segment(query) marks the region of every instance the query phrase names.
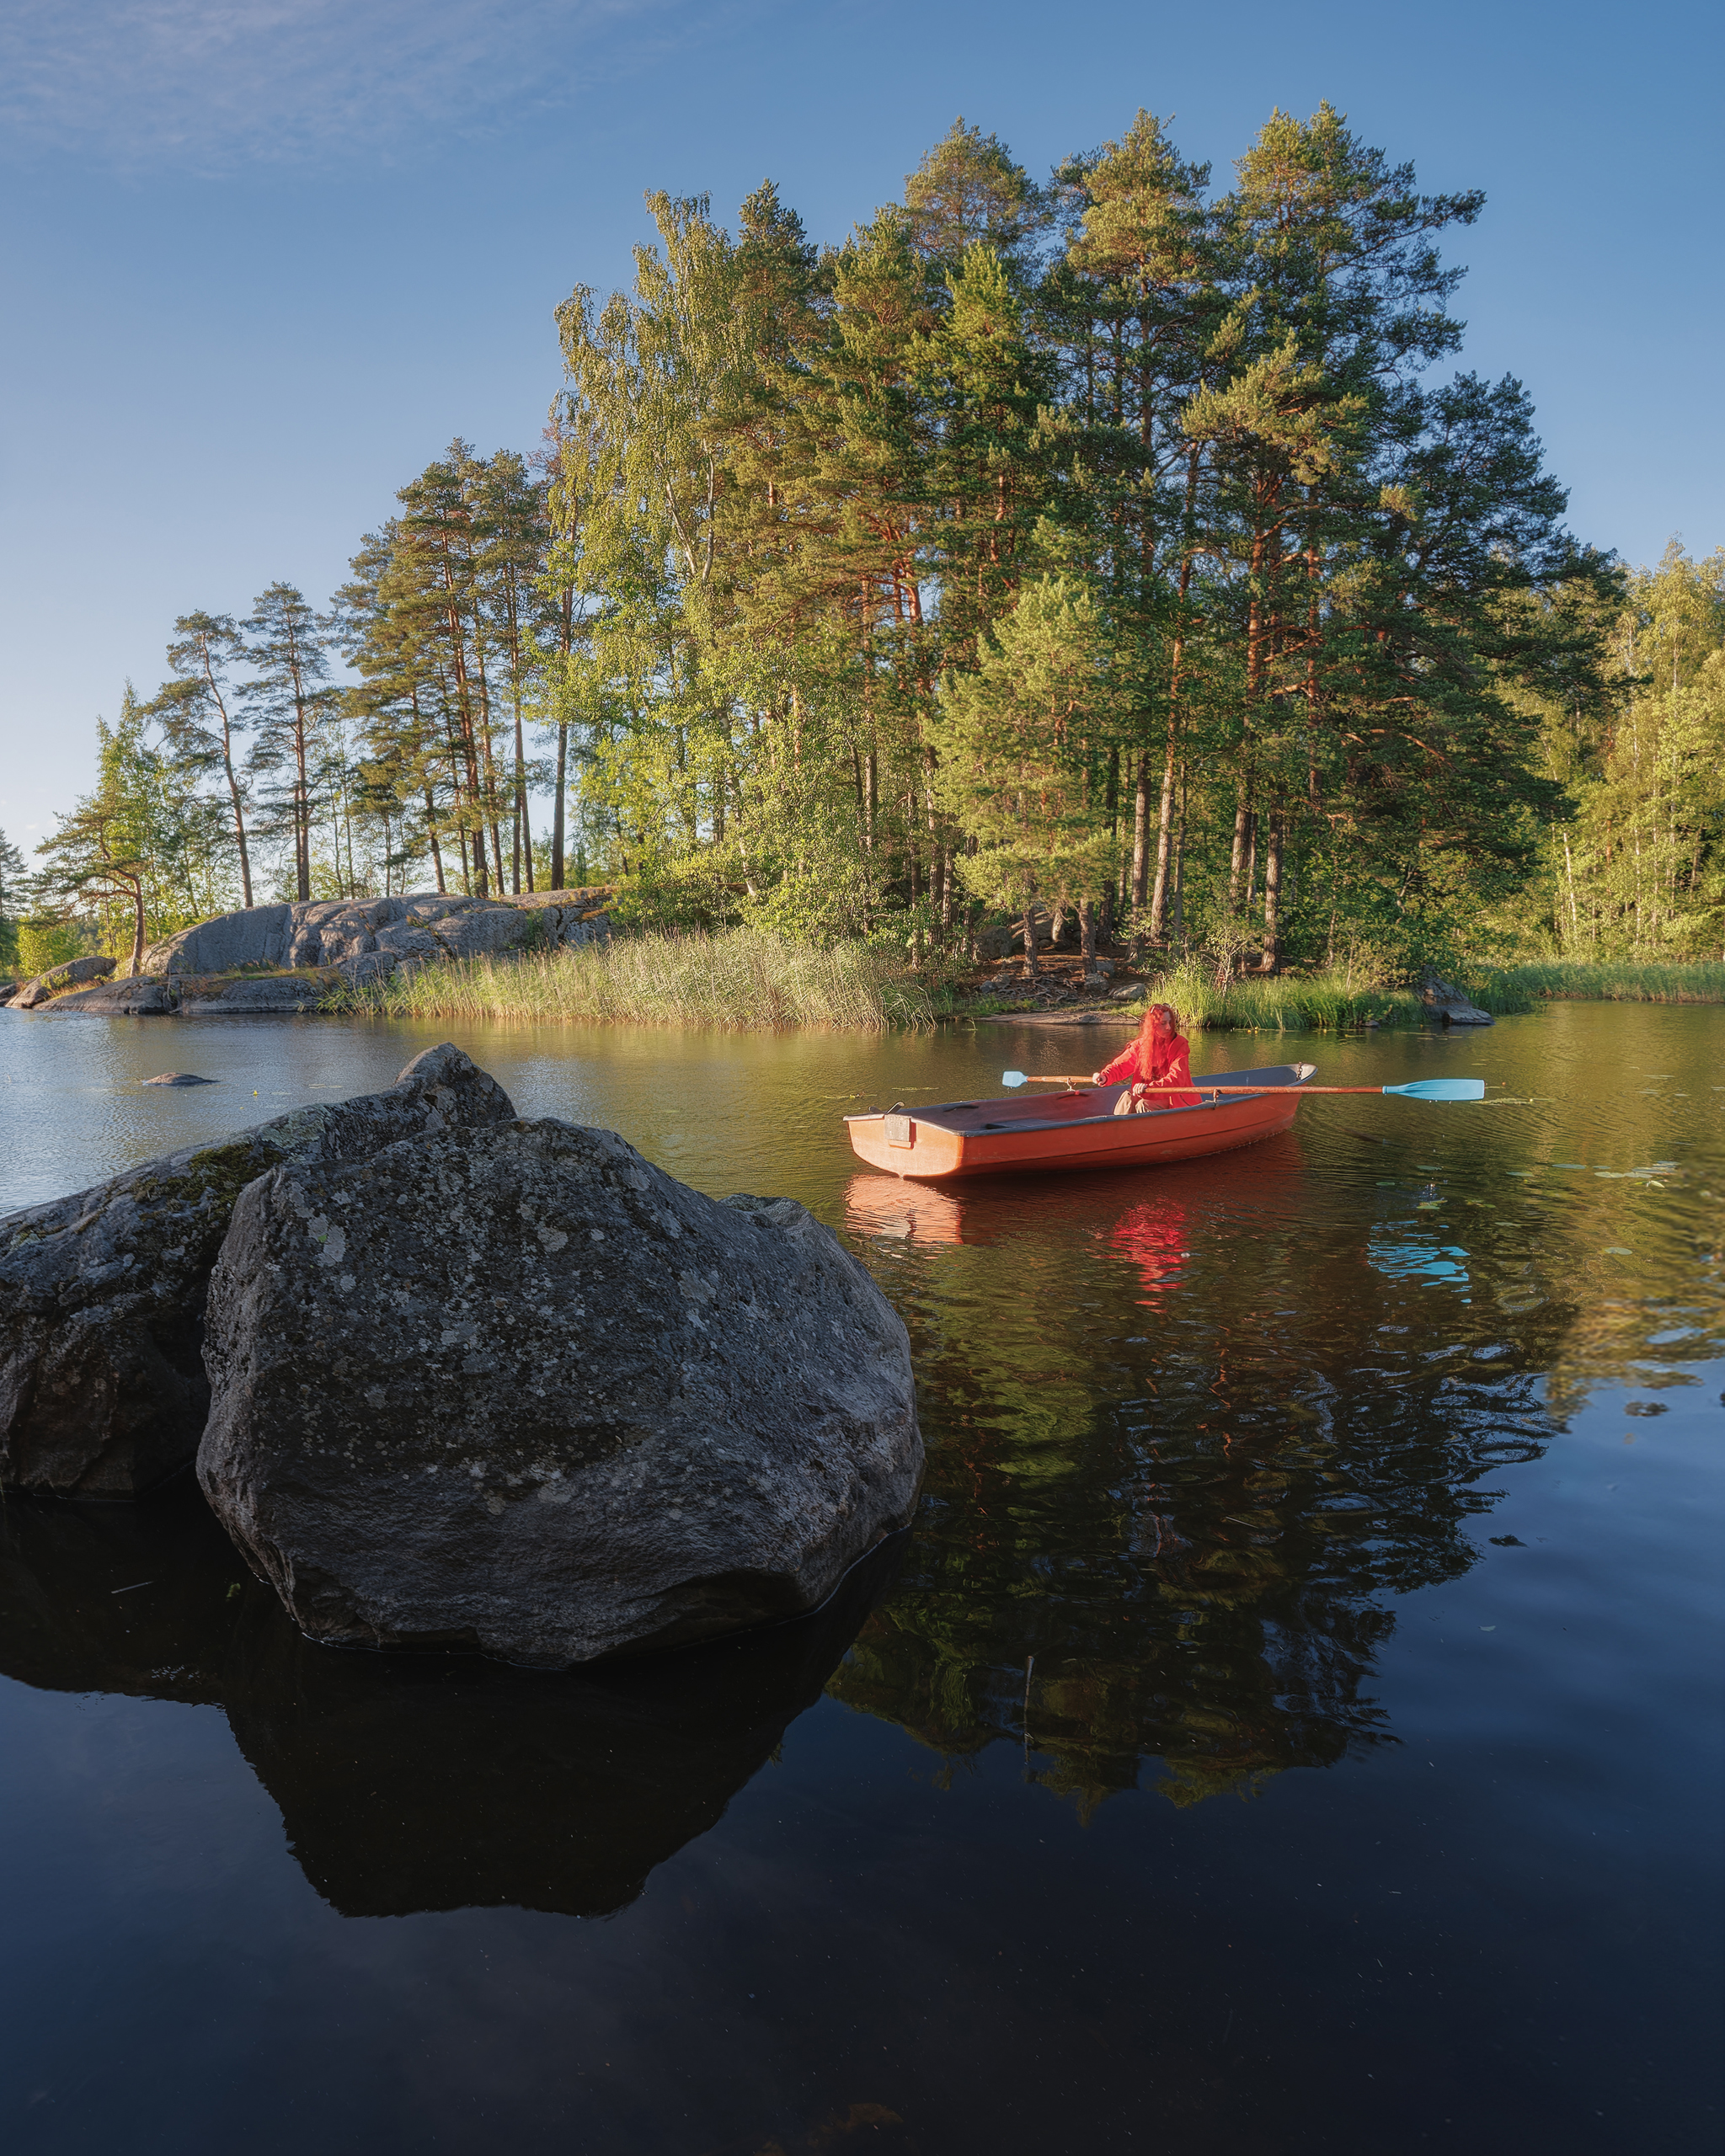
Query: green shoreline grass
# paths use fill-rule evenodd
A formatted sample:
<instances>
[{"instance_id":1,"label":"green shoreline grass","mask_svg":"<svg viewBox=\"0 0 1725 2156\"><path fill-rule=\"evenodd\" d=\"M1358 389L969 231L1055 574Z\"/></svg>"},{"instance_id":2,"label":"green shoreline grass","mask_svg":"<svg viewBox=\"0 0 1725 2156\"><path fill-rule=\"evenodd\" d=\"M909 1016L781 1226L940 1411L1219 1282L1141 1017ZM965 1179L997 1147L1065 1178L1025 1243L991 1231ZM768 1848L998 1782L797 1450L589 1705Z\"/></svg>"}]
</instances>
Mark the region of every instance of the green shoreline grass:
<instances>
[{"instance_id":1,"label":"green shoreline grass","mask_svg":"<svg viewBox=\"0 0 1725 2156\"><path fill-rule=\"evenodd\" d=\"M1191 1029L1292 1032L1357 1030L1370 1023L1386 1027L1423 1024L1429 1016L1418 996L1407 989L1358 987L1340 973L1236 981L1218 990L1203 969L1188 965L1151 980L1151 994L1172 1004ZM1476 1006L1493 1016L1527 1014L1547 999L1725 1004L1725 964L1709 963L1662 964L1626 962L1589 964L1547 963L1490 969L1461 984Z\"/></svg>"},{"instance_id":2,"label":"green shoreline grass","mask_svg":"<svg viewBox=\"0 0 1725 2156\"><path fill-rule=\"evenodd\" d=\"M857 943L824 947L795 943L753 929L641 935L574 949L436 964L340 992L324 1007L379 1016L521 1023L615 1022L732 1029L917 1030L1012 1008L1001 1001L967 1004L958 993L906 976L895 953ZM1357 985L1341 972L1235 981L1218 990L1208 969L1189 963L1150 979L1151 995L1174 1005L1188 1031L1338 1032L1418 1026L1428 1015L1412 990ZM1467 984L1473 1001L1494 1016L1527 1012L1548 998L1725 1004L1725 963L1654 965L1627 962L1606 964L1535 963L1483 972Z\"/></svg>"},{"instance_id":3,"label":"green shoreline grass","mask_svg":"<svg viewBox=\"0 0 1725 2156\"><path fill-rule=\"evenodd\" d=\"M1628 961L1597 963L1560 962L1522 964L1493 972L1484 978L1476 996L1482 1007L1496 1011L1499 1006L1483 998L1502 993L1520 999L1501 1007L1517 1010L1530 1009L1539 1000L1574 1000L1694 1003L1725 1003L1725 963L1703 962L1658 963Z\"/></svg>"},{"instance_id":4,"label":"green shoreline grass","mask_svg":"<svg viewBox=\"0 0 1725 2156\"><path fill-rule=\"evenodd\" d=\"M615 1022L761 1030L793 1027L871 1032L931 1027L936 1018L926 989L903 978L896 955L857 943L825 947L793 943L752 929L678 932L618 938L574 949L434 964L340 993L329 1007L383 1016L526 1023Z\"/></svg>"}]
</instances>

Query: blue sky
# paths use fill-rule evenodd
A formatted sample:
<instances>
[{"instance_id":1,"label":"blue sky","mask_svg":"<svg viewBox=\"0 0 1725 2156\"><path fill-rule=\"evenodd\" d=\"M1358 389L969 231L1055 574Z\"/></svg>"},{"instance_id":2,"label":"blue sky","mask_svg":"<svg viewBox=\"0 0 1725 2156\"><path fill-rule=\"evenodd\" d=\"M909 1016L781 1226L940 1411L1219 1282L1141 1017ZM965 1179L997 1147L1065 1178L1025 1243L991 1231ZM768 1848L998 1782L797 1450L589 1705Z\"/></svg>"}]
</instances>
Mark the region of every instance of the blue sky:
<instances>
[{"instance_id":1,"label":"blue sky","mask_svg":"<svg viewBox=\"0 0 1725 2156\"><path fill-rule=\"evenodd\" d=\"M152 691L174 616L195 607L238 612L277 577L323 600L400 486L458 433L482 449L533 446L559 377L552 311L573 285L626 282L647 188L709 192L721 216L768 174L822 240L871 212L958 114L1001 136L1033 171L1122 131L1140 104L1167 117L1182 150L1226 170L1274 106L1307 114L1326 96L1431 190L1484 187L1487 212L1450 249L1471 270L1455 305L1470 325L1464 363L1524 379L1579 534L1640 562L1678 532L1697 553L1725 542L1725 451L1722 451L1721 11L1679 0L1624 11L1582 0L1460 0L1446 8L1102 5L884 0L871 7L666 0L0 0L0 265L4 296L0 413L0 828L29 848L91 779L94 716L114 713L126 679Z\"/></svg>"}]
</instances>

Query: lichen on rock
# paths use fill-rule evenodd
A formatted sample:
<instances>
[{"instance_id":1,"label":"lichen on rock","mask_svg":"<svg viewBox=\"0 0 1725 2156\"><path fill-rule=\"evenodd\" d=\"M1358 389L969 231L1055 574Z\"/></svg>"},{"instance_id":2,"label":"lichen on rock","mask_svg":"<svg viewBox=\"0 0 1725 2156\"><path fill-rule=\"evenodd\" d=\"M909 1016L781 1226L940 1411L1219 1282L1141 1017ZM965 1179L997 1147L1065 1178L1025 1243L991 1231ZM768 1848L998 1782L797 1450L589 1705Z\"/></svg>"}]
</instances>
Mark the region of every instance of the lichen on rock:
<instances>
[{"instance_id":1,"label":"lichen on rock","mask_svg":"<svg viewBox=\"0 0 1725 2156\"><path fill-rule=\"evenodd\" d=\"M241 1190L284 1162L356 1159L408 1137L435 1137L452 1129L514 1117L507 1094L451 1043L418 1056L387 1091L296 1110L216 1145L187 1148L69 1197L0 1217L0 1486L81 1496L131 1496L188 1463L196 1451L209 1401L201 1353L205 1297L210 1274Z\"/></svg>"},{"instance_id":2,"label":"lichen on rock","mask_svg":"<svg viewBox=\"0 0 1725 2156\"><path fill-rule=\"evenodd\" d=\"M654 1167L614 1134L547 1120L460 1132L344 1165L286 1166L243 1193L211 1285L206 1351L213 1398L198 1472L214 1509L306 1632L350 1645L469 1646L533 1666L562 1666L626 1649L683 1641L816 1607L858 1557L910 1518L923 1460L905 1327L863 1267L793 1200L706 1198Z\"/></svg>"}]
</instances>

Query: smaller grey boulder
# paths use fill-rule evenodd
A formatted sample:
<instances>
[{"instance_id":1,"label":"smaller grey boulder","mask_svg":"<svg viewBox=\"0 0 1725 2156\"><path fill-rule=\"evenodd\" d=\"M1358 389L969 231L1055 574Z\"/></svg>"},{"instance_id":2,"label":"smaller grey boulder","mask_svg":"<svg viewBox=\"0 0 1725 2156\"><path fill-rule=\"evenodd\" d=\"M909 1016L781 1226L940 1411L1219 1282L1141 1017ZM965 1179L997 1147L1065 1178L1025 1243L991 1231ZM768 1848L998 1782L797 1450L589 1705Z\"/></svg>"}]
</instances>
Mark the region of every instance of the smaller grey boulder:
<instances>
[{"instance_id":1,"label":"smaller grey boulder","mask_svg":"<svg viewBox=\"0 0 1725 2156\"><path fill-rule=\"evenodd\" d=\"M72 960L40 974L17 990L12 1000L13 1006L27 1010L37 1008L68 990L104 979L115 972L116 961L109 956L92 955Z\"/></svg>"},{"instance_id":2,"label":"smaller grey boulder","mask_svg":"<svg viewBox=\"0 0 1725 2156\"><path fill-rule=\"evenodd\" d=\"M179 1087L200 1086L219 1082L196 1074L180 1072L159 1074L139 1081L142 1085Z\"/></svg>"},{"instance_id":3,"label":"smaller grey boulder","mask_svg":"<svg viewBox=\"0 0 1725 2156\"><path fill-rule=\"evenodd\" d=\"M198 1471L210 1503L303 1630L321 1640L376 1646L466 1646L533 1666L561 1667L628 1648L674 1644L816 1607L857 1559L910 1518L923 1464L905 1328L861 1264L793 1200L709 1199L653 1167L617 1135L547 1118L396 1145L360 1163L285 1166L243 1194L211 1283L206 1354L212 1399Z\"/></svg>"},{"instance_id":4,"label":"smaller grey boulder","mask_svg":"<svg viewBox=\"0 0 1725 2156\"><path fill-rule=\"evenodd\" d=\"M387 1091L296 1110L222 1142L186 1148L71 1197L0 1217L0 1486L83 1497L124 1497L148 1487L193 1458L209 1401L201 1353L205 1299L210 1274L241 1190L284 1161L361 1158L398 1141L514 1117L507 1094L451 1043L418 1056Z\"/></svg>"},{"instance_id":5,"label":"smaller grey boulder","mask_svg":"<svg viewBox=\"0 0 1725 2156\"><path fill-rule=\"evenodd\" d=\"M1495 1022L1491 1015L1475 1006L1464 993L1428 970L1421 989L1421 1001L1429 1014L1444 1025L1490 1026Z\"/></svg>"}]
</instances>

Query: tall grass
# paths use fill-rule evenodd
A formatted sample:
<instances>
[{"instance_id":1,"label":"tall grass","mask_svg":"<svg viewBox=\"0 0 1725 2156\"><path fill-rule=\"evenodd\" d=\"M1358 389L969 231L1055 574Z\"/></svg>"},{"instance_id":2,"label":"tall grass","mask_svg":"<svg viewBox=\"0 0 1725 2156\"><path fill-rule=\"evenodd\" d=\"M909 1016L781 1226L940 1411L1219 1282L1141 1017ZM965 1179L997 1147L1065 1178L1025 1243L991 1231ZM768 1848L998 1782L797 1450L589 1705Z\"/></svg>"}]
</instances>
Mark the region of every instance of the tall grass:
<instances>
[{"instance_id":1,"label":"tall grass","mask_svg":"<svg viewBox=\"0 0 1725 2156\"><path fill-rule=\"evenodd\" d=\"M592 1022L753 1029L802 1027L873 1032L932 1026L933 1013L925 989L897 977L902 959L857 942L825 947L792 942L756 930L740 928L719 931L650 933L576 948L446 963L341 992L337 1007L387 1016L523 1022Z\"/></svg>"},{"instance_id":2,"label":"tall grass","mask_svg":"<svg viewBox=\"0 0 1725 2156\"><path fill-rule=\"evenodd\" d=\"M1310 976L1235 980L1218 988L1210 969L1188 963L1150 980L1150 999L1170 1003L1191 1030L1340 1031L1360 1028L1370 1020L1384 1026L1420 1023L1423 1012L1418 998L1410 991L1359 985L1338 971Z\"/></svg>"},{"instance_id":3,"label":"tall grass","mask_svg":"<svg viewBox=\"0 0 1725 2156\"><path fill-rule=\"evenodd\" d=\"M1423 1023L1427 1015L1418 996L1409 990L1357 986L1339 973L1232 982L1218 990L1208 969L1188 963L1151 982L1152 998L1172 1003L1189 1027L1210 1030L1340 1031L1359 1027L1370 1020L1386 1027ZM1470 974L1463 985L1477 1006L1494 1016L1526 1013L1547 999L1725 1003L1725 964L1708 963L1659 964L1624 962L1593 964L1563 963L1531 963Z\"/></svg>"},{"instance_id":4,"label":"tall grass","mask_svg":"<svg viewBox=\"0 0 1725 2156\"><path fill-rule=\"evenodd\" d=\"M1725 965L1716 962L1663 963L1627 961L1593 963L1563 962L1518 965L1483 975L1472 993L1479 1006L1496 1013L1528 1010L1540 999L1563 999L1702 1003L1725 1003Z\"/></svg>"}]
</instances>

